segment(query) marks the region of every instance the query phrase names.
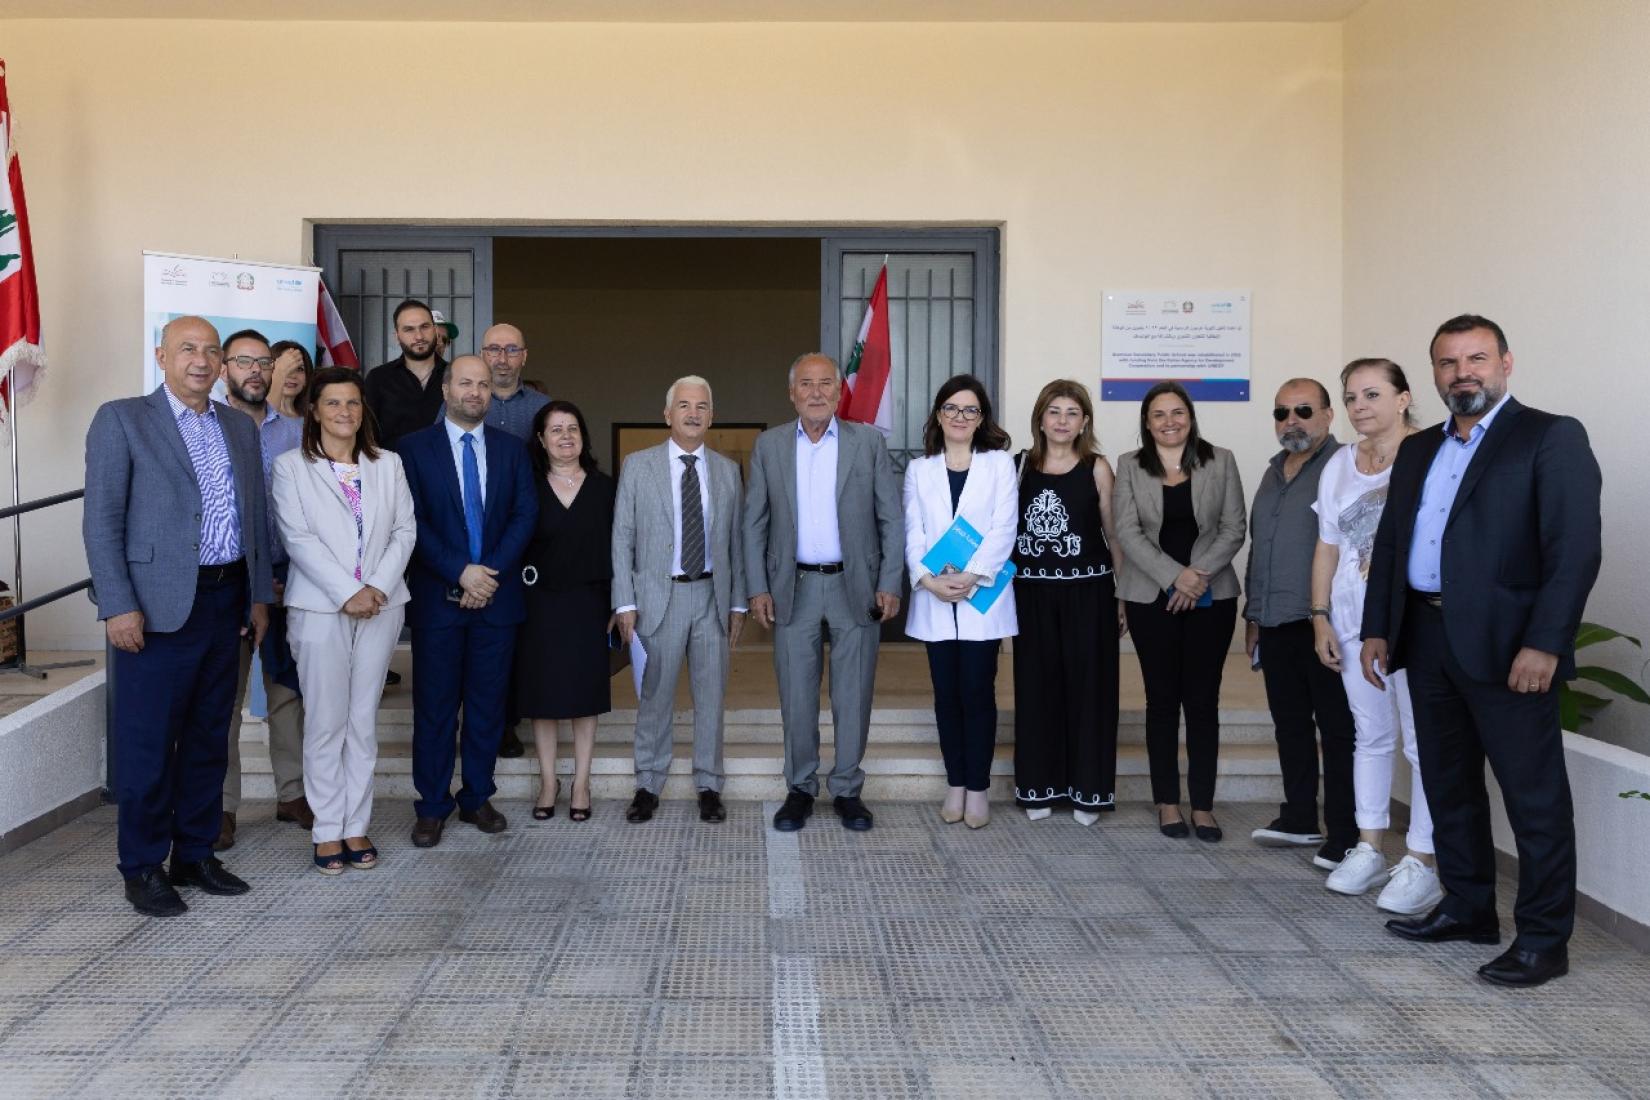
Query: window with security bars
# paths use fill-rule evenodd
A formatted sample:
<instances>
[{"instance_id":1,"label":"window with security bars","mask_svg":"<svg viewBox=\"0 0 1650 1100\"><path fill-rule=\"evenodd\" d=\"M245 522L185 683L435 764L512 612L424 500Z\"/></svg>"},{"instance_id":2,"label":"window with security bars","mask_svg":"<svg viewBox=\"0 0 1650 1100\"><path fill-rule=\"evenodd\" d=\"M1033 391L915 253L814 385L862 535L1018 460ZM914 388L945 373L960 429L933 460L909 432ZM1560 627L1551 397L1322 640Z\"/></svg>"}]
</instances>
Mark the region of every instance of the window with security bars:
<instances>
[{"instance_id":1,"label":"window with security bars","mask_svg":"<svg viewBox=\"0 0 1650 1100\"><path fill-rule=\"evenodd\" d=\"M976 256L971 252L896 252L887 254L892 378L891 434L888 445L898 468L922 454L924 424L935 392L945 380L958 373L978 373L989 388L994 380L977 368L978 334ZM884 252L843 251L839 284L839 349L844 357L853 348L864 313L884 261Z\"/></svg>"}]
</instances>

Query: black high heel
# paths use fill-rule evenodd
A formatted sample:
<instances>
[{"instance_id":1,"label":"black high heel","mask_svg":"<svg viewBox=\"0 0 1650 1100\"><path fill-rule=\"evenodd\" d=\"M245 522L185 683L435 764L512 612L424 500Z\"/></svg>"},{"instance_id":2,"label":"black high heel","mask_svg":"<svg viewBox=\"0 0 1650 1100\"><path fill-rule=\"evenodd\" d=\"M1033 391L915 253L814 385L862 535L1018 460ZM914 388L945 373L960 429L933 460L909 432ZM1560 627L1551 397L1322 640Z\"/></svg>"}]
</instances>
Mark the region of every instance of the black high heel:
<instances>
[{"instance_id":1,"label":"black high heel","mask_svg":"<svg viewBox=\"0 0 1650 1100\"><path fill-rule=\"evenodd\" d=\"M568 814L570 821L581 823L590 821L594 802L590 806L580 807L572 805L571 794ZM572 788L576 791L576 780Z\"/></svg>"},{"instance_id":2,"label":"black high heel","mask_svg":"<svg viewBox=\"0 0 1650 1100\"><path fill-rule=\"evenodd\" d=\"M559 796L559 777L555 782L555 787L552 802L548 807L535 805L532 811L533 820L544 821L552 819L555 813L555 803Z\"/></svg>"}]
</instances>

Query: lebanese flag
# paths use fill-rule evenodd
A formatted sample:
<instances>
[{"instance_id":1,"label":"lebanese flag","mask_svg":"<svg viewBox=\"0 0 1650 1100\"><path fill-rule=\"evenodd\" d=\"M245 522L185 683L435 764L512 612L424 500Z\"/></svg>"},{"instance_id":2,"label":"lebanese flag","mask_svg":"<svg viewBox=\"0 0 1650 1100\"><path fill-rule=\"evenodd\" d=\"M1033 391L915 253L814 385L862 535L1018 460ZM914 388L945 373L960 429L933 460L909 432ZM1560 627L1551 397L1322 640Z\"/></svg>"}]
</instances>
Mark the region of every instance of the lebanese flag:
<instances>
[{"instance_id":1,"label":"lebanese flag","mask_svg":"<svg viewBox=\"0 0 1650 1100\"><path fill-rule=\"evenodd\" d=\"M887 438L891 435L891 344L888 315L887 267L885 261L869 300L854 347L844 371L843 391L837 412L839 419L869 424L875 427Z\"/></svg>"},{"instance_id":2,"label":"lebanese flag","mask_svg":"<svg viewBox=\"0 0 1650 1100\"><path fill-rule=\"evenodd\" d=\"M20 163L11 147L9 102L6 89L4 60L0 60L0 155L6 166L5 178L0 187L0 421L8 417L14 399L27 402L47 364L41 344L40 313Z\"/></svg>"},{"instance_id":3,"label":"lebanese flag","mask_svg":"<svg viewBox=\"0 0 1650 1100\"><path fill-rule=\"evenodd\" d=\"M321 366L337 365L360 370L360 363L342 318L324 281L319 280L317 328L321 351Z\"/></svg>"}]
</instances>

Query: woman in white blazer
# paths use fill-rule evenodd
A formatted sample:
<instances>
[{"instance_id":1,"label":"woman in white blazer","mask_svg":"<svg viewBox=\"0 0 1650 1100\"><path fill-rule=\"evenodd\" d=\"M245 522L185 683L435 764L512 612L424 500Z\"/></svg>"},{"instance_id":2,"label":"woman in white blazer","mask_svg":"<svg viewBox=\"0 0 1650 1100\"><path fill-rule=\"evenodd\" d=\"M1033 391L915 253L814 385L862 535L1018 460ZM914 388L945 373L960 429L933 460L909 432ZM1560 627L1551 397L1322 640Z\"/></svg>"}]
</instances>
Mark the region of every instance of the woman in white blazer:
<instances>
[{"instance_id":1,"label":"woman in white blazer","mask_svg":"<svg viewBox=\"0 0 1650 1100\"><path fill-rule=\"evenodd\" d=\"M301 448L283 453L274 463L272 489L275 516L291 562L283 600L288 610L288 630L305 704L304 777L306 796L313 813L314 864L323 874L376 866L378 855L368 836L377 748L375 726L378 705L409 597L403 577L417 535L412 499L398 455L378 448L365 405L359 372L330 366L317 372L311 382Z\"/></svg>"},{"instance_id":2,"label":"woman in white blazer","mask_svg":"<svg viewBox=\"0 0 1650 1100\"><path fill-rule=\"evenodd\" d=\"M906 557L913 586L906 623L906 634L926 643L935 696L935 715L950 790L939 814L949 824L962 819L973 829L989 822L989 787L997 721L995 681L1001 639L1017 633L1013 586L998 574L1013 551L1017 496L1014 465L1006 451L1010 438L996 422L983 384L971 375L958 375L940 386L924 430L924 456L908 464L904 486ZM947 543L959 550L948 565L924 560L960 518L973 530L978 542ZM986 611L977 607L991 598Z\"/></svg>"}]
</instances>

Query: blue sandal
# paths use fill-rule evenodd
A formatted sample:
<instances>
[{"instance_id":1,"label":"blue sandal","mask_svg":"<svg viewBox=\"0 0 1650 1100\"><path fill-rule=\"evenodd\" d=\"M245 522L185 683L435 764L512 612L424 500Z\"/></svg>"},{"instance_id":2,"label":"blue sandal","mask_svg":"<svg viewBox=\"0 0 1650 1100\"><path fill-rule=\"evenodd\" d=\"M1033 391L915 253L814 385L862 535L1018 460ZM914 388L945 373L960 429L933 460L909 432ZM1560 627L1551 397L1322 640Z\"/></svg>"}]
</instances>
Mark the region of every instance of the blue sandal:
<instances>
[{"instance_id":1,"label":"blue sandal","mask_svg":"<svg viewBox=\"0 0 1650 1100\"><path fill-rule=\"evenodd\" d=\"M320 873L331 876L341 874L345 869L348 854L347 848L337 853L323 855L318 852L319 844L314 844L314 865Z\"/></svg>"},{"instance_id":2,"label":"blue sandal","mask_svg":"<svg viewBox=\"0 0 1650 1100\"><path fill-rule=\"evenodd\" d=\"M345 843L343 855L350 865L358 869L372 869L377 866L378 858L378 853L375 846L370 845L364 849L356 850L350 849Z\"/></svg>"}]
</instances>

